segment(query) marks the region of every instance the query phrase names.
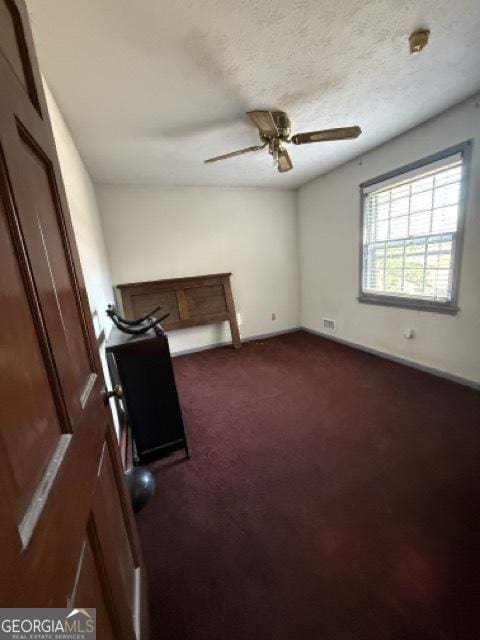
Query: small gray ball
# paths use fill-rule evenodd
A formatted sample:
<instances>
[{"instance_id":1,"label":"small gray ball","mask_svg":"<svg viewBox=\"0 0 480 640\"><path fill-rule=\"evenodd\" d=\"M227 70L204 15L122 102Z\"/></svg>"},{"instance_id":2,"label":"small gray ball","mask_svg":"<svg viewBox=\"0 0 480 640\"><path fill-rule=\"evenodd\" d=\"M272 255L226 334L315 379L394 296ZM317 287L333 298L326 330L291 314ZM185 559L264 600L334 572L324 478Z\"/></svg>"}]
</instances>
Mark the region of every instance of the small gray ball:
<instances>
[{"instance_id":1,"label":"small gray ball","mask_svg":"<svg viewBox=\"0 0 480 640\"><path fill-rule=\"evenodd\" d=\"M156 485L154 476L147 467L137 466L128 470L125 475L130 494L133 509L135 513L139 512L148 502L155 492Z\"/></svg>"}]
</instances>

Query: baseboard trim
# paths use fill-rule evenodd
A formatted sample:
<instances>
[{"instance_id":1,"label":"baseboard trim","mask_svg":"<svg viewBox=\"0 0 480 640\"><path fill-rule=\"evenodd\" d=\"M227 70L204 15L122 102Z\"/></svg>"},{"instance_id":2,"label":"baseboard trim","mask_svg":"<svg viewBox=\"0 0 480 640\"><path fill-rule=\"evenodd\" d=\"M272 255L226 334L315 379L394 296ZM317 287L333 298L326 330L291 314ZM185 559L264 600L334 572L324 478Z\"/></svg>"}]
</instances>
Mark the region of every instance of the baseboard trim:
<instances>
[{"instance_id":1,"label":"baseboard trim","mask_svg":"<svg viewBox=\"0 0 480 640\"><path fill-rule=\"evenodd\" d=\"M312 329L305 327L299 327L307 332L345 345L380 357L430 374L480 391L480 382L473 381L458 375L447 372L398 356L380 351L373 348L369 347L317 330Z\"/></svg>"},{"instance_id":2,"label":"baseboard trim","mask_svg":"<svg viewBox=\"0 0 480 640\"><path fill-rule=\"evenodd\" d=\"M304 328L300 326L291 328L262 334L258 334L244 339L241 341L247 343L249 342L275 337L281 335L297 332Z\"/></svg>"},{"instance_id":3,"label":"baseboard trim","mask_svg":"<svg viewBox=\"0 0 480 640\"><path fill-rule=\"evenodd\" d=\"M217 348L232 345L231 341L220 342L211 344L177 351L171 354L172 358L179 356L186 355L194 353ZM304 327L297 326L292 328L262 334L258 334L240 339L242 344L257 340L269 338L302 330Z\"/></svg>"}]
</instances>

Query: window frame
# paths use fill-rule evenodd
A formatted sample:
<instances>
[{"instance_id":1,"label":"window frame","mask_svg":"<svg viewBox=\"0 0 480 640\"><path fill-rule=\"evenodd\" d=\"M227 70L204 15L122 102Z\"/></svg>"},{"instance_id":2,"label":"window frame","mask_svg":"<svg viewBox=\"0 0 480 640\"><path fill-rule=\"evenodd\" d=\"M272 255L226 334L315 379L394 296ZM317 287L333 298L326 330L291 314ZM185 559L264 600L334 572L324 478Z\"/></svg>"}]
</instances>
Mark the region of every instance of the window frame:
<instances>
[{"instance_id":1,"label":"window frame","mask_svg":"<svg viewBox=\"0 0 480 640\"><path fill-rule=\"evenodd\" d=\"M460 309L458 305L458 297L464 234L471 160L472 140L467 140L391 171L385 173L363 182L359 185L360 193L360 223L359 246L359 293L357 300L361 303L449 314L456 315ZM363 291L363 269L364 205L367 195L365 189L374 185L393 178L400 177L406 173L446 158L460 153L462 160L463 176L461 181L455 248L454 262L452 276L452 295L450 301L423 300L419 298L394 295L378 294Z\"/></svg>"}]
</instances>

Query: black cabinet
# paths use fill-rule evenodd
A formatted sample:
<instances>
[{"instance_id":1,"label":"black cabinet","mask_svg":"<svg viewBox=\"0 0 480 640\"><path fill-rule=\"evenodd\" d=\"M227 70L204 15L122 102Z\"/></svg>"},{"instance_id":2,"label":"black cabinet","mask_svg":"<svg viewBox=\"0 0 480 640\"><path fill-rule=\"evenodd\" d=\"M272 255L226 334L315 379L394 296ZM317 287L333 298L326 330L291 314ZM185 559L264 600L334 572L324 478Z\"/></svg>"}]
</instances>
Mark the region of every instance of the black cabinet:
<instances>
[{"instance_id":1,"label":"black cabinet","mask_svg":"<svg viewBox=\"0 0 480 640\"><path fill-rule=\"evenodd\" d=\"M131 428L139 463L146 463L179 449L185 449L188 458L188 449L175 381L168 341L164 332L160 330L152 330L140 336L130 336L114 328L106 346L106 351L112 382L121 384L128 423Z\"/></svg>"}]
</instances>

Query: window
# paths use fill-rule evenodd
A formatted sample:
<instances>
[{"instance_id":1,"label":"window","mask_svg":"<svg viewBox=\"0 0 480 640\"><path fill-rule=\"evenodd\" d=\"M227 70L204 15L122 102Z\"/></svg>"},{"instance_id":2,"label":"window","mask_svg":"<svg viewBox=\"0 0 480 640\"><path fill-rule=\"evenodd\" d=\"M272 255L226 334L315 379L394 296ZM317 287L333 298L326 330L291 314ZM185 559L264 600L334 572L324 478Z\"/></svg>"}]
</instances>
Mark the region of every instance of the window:
<instances>
[{"instance_id":1,"label":"window","mask_svg":"<svg viewBox=\"0 0 480 640\"><path fill-rule=\"evenodd\" d=\"M459 309L456 305L470 144L466 142L450 149L361 184L362 220L361 272L359 302L456 313Z\"/></svg>"}]
</instances>

